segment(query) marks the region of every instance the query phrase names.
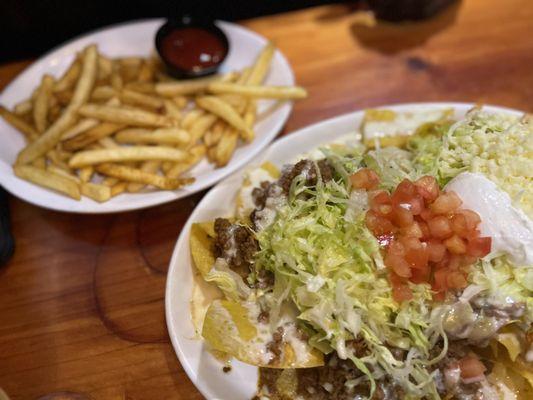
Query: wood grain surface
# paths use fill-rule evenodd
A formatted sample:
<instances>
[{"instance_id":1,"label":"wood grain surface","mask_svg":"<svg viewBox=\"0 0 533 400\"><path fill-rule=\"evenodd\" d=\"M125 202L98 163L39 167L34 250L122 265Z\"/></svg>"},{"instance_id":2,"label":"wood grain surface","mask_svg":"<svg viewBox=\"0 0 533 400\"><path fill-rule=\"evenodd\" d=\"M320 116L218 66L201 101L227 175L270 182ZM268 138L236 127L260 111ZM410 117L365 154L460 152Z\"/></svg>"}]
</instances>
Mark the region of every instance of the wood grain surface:
<instances>
[{"instance_id":1,"label":"wood grain surface","mask_svg":"<svg viewBox=\"0 0 533 400\"><path fill-rule=\"evenodd\" d=\"M202 399L182 369L168 339L164 316L164 292L167 266L180 229L203 194L199 194L174 203L147 210L116 215L86 216L63 214L41 209L11 198L12 220L17 246L13 260L0 270L0 387L13 399ZM396 25L371 23L368 15L352 6L327 6L242 22L248 27L275 41L293 66L298 83L309 88L310 97L296 105L284 133L339 114L366 107L393 103L444 100L489 103L533 111L533 2L529 0L464 0L429 21ZM29 62L0 65L0 88L9 83Z\"/></svg>"}]
</instances>

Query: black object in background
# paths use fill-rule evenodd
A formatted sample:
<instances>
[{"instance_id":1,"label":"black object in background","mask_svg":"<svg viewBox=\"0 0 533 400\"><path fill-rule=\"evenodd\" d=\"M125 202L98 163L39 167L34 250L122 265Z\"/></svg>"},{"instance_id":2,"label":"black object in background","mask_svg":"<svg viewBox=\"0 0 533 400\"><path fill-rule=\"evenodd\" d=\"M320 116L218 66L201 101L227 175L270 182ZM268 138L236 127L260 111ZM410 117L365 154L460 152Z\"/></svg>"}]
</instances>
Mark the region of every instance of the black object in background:
<instances>
[{"instance_id":1,"label":"black object in background","mask_svg":"<svg viewBox=\"0 0 533 400\"><path fill-rule=\"evenodd\" d=\"M6 264L9 260L13 254L15 246L14 239L11 232L10 217L8 200L8 196L5 190L0 186L0 267Z\"/></svg>"},{"instance_id":2,"label":"black object in background","mask_svg":"<svg viewBox=\"0 0 533 400\"><path fill-rule=\"evenodd\" d=\"M260 1L240 0L99 0L82 1L62 0L0 0L0 62L35 57L73 37L104 26L120 22L146 18L179 16L185 14L204 17L210 19L221 19L231 21L284 12L322 4L335 3L339 1L325 0L264 0Z\"/></svg>"},{"instance_id":3,"label":"black object in background","mask_svg":"<svg viewBox=\"0 0 533 400\"><path fill-rule=\"evenodd\" d=\"M457 0L367 0L370 7L378 18L383 20L392 21L417 20L425 19L434 15L448 5L456 1Z\"/></svg>"}]
</instances>

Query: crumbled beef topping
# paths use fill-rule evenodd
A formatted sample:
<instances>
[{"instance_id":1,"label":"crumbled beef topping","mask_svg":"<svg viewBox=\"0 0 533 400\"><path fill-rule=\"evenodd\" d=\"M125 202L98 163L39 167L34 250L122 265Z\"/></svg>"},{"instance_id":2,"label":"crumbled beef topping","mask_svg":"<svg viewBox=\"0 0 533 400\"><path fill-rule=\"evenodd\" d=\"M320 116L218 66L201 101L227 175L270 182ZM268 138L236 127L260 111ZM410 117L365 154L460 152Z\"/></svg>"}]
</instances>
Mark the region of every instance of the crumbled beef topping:
<instances>
[{"instance_id":1,"label":"crumbled beef topping","mask_svg":"<svg viewBox=\"0 0 533 400\"><path fill-rule=\"evenodd\" d=\"M215 247L215 256L224 258L228 264L229 268L236 272L245 279L250 274L250 267L253 262L255 253L259 250L258 243L252 231L244 226L230 223L227 219L221 218L216 218L214 227L216 235L214 247Z\"/></svg>"},{"instance_id":2,"label":"crumbled beef topping","mask_svg":"<svg viewBox=\"0 0 533 400\"><path fill-rule=\"evenodd\" d=\"M275 274L270 271L264 269L260 269L257 273L256 275L256 279L255 288L260 289L267 289L273 287L275 280L275 276L273 275Z\"/></svg>"},{"instance_id":3,"label":"crumbled beef topping","mask_svg":"<svg viewBox=\"0 0 533 400\"><path fill-rule=\"evenodd\" d=\"M284 193L288 195L293 179L302 174L304 174L306 178L306 185L313 186L317 184L317 173L315 164L312 160L304 159L292 166L286 167L282 173L278 183L283 189ZM326 159L321 159L317 164L323 181L327 182L333 179L333 168Z\"/></svg>"},{"instance_id":4,"label":"crumbled beef topping","mask_svg":"<svg viewBox=\"0 0 533 400\"><path fill-rule=\"evenodd\" d=\"M370 389L368 384L362 384L356 387L345 386L346 382L360 377L363 375L354 365L352 361L339 359L335 353L327 356L325 365L321 367L296 369L297 383L297 388L296 392L299 398L307 400L353 400L357 395L368 396ZM260 380L259 387L266 387L269 394L268 398L272 400L285 400L287 397L279 393L276 383L282 371L278 369L264 368L260 368ZM386 378L377 382L377 388L372 400L399 400L403 399L404 395L400 388Z\"/></svg>"},{"instance_id":5,"label":"crumbled beef topping","mask_svg":"<svg viewBox=\"0 0 533 400\"><path fill-rule=\"evenodd\" d=\"M280 326L272 335L272 341L268 343L266 347L268 351L272 354L272 356L269 362L270 364L274 364L278 363L281 359L282 352L284 328Z\"/></svg>"}]
</instances>

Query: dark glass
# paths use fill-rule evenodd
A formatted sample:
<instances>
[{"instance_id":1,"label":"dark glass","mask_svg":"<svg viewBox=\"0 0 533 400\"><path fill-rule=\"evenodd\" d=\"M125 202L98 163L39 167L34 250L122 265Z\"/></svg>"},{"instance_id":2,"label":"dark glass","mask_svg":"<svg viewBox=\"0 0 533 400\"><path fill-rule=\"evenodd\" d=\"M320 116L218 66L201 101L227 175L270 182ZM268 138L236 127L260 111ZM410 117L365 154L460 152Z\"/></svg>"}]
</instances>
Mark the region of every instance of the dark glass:
<instances>
[{"instance_id":1,"label":"dark glass","mask_svg":"<svg viewBox=\"0 0 533 400\"><path fill-rule=\"evenodd\" d=\"M425 19L434 15L441 10L452 3L457 0L367 0L370 7L375 13L378 19L390 21L417 20Z\"/></svg>"}]
</instances>

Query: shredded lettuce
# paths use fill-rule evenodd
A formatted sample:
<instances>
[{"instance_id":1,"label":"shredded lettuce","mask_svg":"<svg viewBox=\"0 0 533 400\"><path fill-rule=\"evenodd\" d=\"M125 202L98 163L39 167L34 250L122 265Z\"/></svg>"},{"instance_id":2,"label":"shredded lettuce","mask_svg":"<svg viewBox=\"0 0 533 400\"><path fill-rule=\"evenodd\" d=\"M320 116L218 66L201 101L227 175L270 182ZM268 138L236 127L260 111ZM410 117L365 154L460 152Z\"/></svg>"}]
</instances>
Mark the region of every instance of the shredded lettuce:
<instances>
[{"instance_id":1,"label":"shredded lettuce","mask_svg":"<svg viewBox=\"0 0 533 400\"><path fill-rule=\"evenodd\" d=\"M366 153L364 157L364 161L367 167L372 169L379 175L381 188L391 191L404 179L408 179L413 180L417 178L418 174L414 167L412 153L395 147L386 147L384 148L377 148Z\"/></svg>"},{"instance_id":2,"label":"shredded lettuce","mask_svg":"<svg viewBox=\"0 0 533 400\"><path fill-rule=\"evenodd\" d=\"M314 332L309 342L322 351L328 352L334 349L342 359L349 358L366 376L371 388L375 389L375 380L385 375L392 376L408 393L422 397L438 398L432 375L426 368L431 362L429 351L442 334L436 331L431 323L428 305L431 299L430 285L413 285L413 300L399 304L393 300L390 284L384 271L378 242L364 224L364 207L358 211L349 205L351 201L362 202L351 197L347 181L342 179L325 183L319 180L315 188L305 187L303 177L296 177L291 187L288 204L277 210L277 217L274 223L259 233L258 238L261 250L256 257L256 267L269 269L289 290L288 296L296 304L300 313L298 317ZM368 355L357 356L349 341L354 339L363 340L369 351ZM391 346L410 352L406 361L396 359L391 352Z\"/></svg>"}]
</instances>

